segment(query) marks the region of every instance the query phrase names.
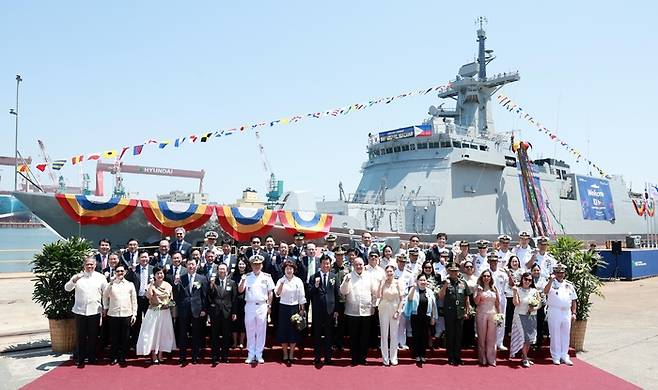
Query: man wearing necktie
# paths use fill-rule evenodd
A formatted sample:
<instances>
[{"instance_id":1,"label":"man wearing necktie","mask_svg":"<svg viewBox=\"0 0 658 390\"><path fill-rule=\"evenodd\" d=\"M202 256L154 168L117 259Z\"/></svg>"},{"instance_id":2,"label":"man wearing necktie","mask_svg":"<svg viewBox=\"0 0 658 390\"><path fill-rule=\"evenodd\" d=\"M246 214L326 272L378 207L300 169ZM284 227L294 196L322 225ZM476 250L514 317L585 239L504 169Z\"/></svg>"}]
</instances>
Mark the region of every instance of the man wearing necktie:
<instances>
[{"instance_id":1,"label":"man wearing necktie","mask_svg":"<svg viewBox=\"0 0 658 390\"><path fill-rule=\"evenodd\" d=\"M163 268L167 272L172 263L171 256L169 255L170 245L168 240L161 240L159 244L158 252L155 252L151 261L151 265L156 266Z\"/></svg>"},{"instance_id":2,"label":"man wearing necktie","mask_svg":"<svg viewBox=\"0 0 658 390\"><path fill-rule=\"evenodd\" d=\"M171 245L170 251L170 255L173 255L174 252L180 252L183 258L185 259L189 258L190 253L193 246L188 242L184 240L186 232L185 228L181 227L175 228L175 233L176 239Z\"/></svg>"},{"instance_id":3,"label":"man wearing necktie","mask_svg":"<svg viewBox=\"0 0 658 390\"><path fill-rule=\"evenodd\" d=\"M207 304L207 278L197 273L197 265L195 259L190 259L187 263L187 274L175 279L174 286L178 316L179 343L180 353L180 364L185 366L188 343L188 334L191 329L192 357L192 363L197 364L199 359L202 334L203 319L205 319Z\"/></svg>"},{"instance_id":4,"label":"man wearing necktie","mask_svg":"<svg viewBox=\"0 0 658 390\"><path fill-rule=\"evenodd\" d=\"M130 269L130 270L134 270L139 261L138 246L140 245L136 239L130 238L127 243L127 249L122 253L121 258L123 264L126 268L126 271Z\"/></svg>"},{"instance_id":5,"label":"man wearing necktie","mask_svg":"<svg viewBox=\"0 0 658 390\"><path fill-rule=\"evenodd\" d=\"M217 275L212 277L210 281L209 296L209 314L211 321L212 364L216 365L219 361L228 362L228 352L231 342L230 337L231 333L232 321L236 320L237 316L234 311L233 304L237 295L237 285L230 277L229 279L226 265L222 263L217 266Z\"/></svg>"},{"instance_id":6,"label":"man wearing necktie","mask_svg":"<svg viewBox=\"0 0 658 390\"><path fill-rule=\"evenodd\" d=\"M313 282L310 287L310 295L312 303L313 317L313 338L314 342L315 366L320 365L321 357L324 357L324 364L331 365L333 336L332 336L334 324L338 317L338 313L336 310L336 304L339 298L339 285L336 274L331 271L331 258L327 255L323 255L320 259L320 270L312 276Z\"/></svg>"},{"instance_id":7,"label":"man wearing necktie","mask_svg":"<svg viewBox=\"0 0 658 390\"><path fill-rule=\"evenodd\" d=\"M96 263L95 271L100 273L103 270L107 268L109 264L108 259L109 254L111 250L111 243L108 239L104 238L99 241L98 246L98 254L95 255Z\"/></svg>"}]
</instances>

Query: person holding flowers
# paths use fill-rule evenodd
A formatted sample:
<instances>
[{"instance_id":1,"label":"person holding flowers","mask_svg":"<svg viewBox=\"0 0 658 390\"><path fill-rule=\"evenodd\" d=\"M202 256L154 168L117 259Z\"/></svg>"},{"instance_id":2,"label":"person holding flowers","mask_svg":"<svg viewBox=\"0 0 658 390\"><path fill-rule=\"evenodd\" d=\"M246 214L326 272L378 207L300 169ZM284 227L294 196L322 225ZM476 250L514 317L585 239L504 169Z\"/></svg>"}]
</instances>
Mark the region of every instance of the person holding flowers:
<instances>
[{"instance_id":1,"label":"person holding flowers","mask_svg":"<svg viewBox=\"0 0 658 390\"><path fill-rule=\"evenodd\" d=\"M170 352L176 348L176 344L170 308L174 306L172 292L172 286L164 280L164 272L162 268L155 266L153 270L154 279L148 286L146 290L146 296L149 302L149 307L141 325L136 350L137 355L144 355L152 354L152 362L158 365L163 358L163 352Z\"/></svg>"},{"instance_id":2,"label":"person holding flowers","mask_svg":"<svg viewBox=\"0 0 658 390\"><path fill-rule=\"evenodd\" d=\"M522 366L527 368L532 364L528 357L528 351L531 344L535 342L537 334L537 311L541 304L541 299L539 293L535 287L532 276L530 272L526 272L521 275L520 286L513 287L513 301L514 309L510 353L511 358L520 350L522 350Z\"/></svg>"},{"instance_id":3,"label":"person holding flowers","mask_svg":"<svg viewBox=\"0 0 658 390\"><path fill-rule=\"evenodd\" d=\"M300 329L298 323L305 314L304 308L306 303L304 283L300 278L294 275L297 270L296 264L293 261L287 260L283 262L284 276L277 281L274 291L275 296L279 298L278 323L276 330L276 341L282 345L284 363L291 364L294 358L293 355L296 343L300 340ZM300 319L296 323L293 323L293 316Z\"/></svg>"},{"instance_id":4,"label":"person holding flowers","mask_svg":"<svg viewBox=\"0 0 658 390\"><path fill-rule=\"evenodd\" d=\"M500 308L499 293L495 285L492 277L492 273L489 269L485 269L480 275L477 282L477 289L474 300L477 306L476 317L478 340L478 355L480 365L487 365L496 366L497 337L496 334L497 326L499 326L496 316L500 313ZM497 257L494 253L493 255L497 262Z\"/></svg>"}]
</instances>

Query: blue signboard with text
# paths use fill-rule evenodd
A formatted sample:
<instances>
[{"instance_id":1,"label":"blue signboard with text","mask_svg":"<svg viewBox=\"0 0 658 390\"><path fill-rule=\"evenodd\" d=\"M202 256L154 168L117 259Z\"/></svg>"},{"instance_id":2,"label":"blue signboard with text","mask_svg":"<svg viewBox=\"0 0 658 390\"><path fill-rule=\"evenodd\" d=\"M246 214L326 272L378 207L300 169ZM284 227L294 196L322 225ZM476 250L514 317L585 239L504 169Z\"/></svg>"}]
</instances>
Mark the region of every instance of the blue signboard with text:
<instances>
[{"instance_id":1,"label":"blue signboard with text","mask_svg":"<svg viewBox=\"0 0 658 390\"><path fill-rule=\"evenodd\" d=\"M615 219L614 207L609 183L607 180L581 176L576 176L579 196L583 213L583 218L587 220L603 220L610 221Z\"/></svg>"}]
</instances>

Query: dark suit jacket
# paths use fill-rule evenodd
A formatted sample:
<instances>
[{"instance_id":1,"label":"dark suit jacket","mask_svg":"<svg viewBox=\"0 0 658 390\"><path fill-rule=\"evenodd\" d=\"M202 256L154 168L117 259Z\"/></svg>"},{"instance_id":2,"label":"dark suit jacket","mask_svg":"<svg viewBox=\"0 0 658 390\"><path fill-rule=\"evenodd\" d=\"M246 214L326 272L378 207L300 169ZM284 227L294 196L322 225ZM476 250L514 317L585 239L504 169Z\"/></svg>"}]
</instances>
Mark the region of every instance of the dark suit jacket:
<instances>
[{"instance_id":1,"label":"dark suit jacket","mask_svg":"<svg viewBox=\"0 0 658 390\"><path fill-rule=\"evenodd\" d=\"M131 268L133 263L132 255L133 254L128 251L126 251L122 253L121 257L121 261L123 265L129 268ZM138 264L138 255L139 257L138 252L136 252L137 262Z\"/></svg>"},{"instance_id":2,"label":"dark suit jacket","mask_svg":"<svg viewBox=\"0 0 658 390\"><path fill-rule=\"evenodd\" d=\"M233 305L237 295L237 284L227 275L226 280L226 284L221 290L219 287L219 277L216 275L214 287L211 282L208 292L209 314L212 316L217 316L221 315L225 319L229 319L230 315L234 314Z\"/></svg>"},{"instance_id":3,"label":"dark suit jacket","mask_svg":"<svg viewBox=\"0 0 658 390\"><path fill-rule=\"evenodd\" d=\"M208 285L206 277L196 272L194 280L190 280L190 275L188 274L182 275L180 283L174 286L175 292L175 297L177 308L179 318L185 318L191 316L195 318L200 317L202 311L207 311L207 295ZM198 282L200 286L192 288L194 289L190 293L190 283Z\"/></svg>"},{"instance_id":4,"label":"dark suit jacket","mask_svg":"<svg viewBox=\"0 0 658 390\"><path fill-rule=\"evenodd\" d=\"M267 253L265 249L259 249L258 251L254 251L252 247L246 248L245 255L248 261L252 255L257 254L258 254L264 257L264 264L266 264L269 260L269 256Z\"/></svg>"},{"instance_id":5,"label":"dark suit jacket","mask_svg":"<svg viewBox=\"0 0 658 390\"><path fill-rule=\"evenodd\" d=\"M98 272L102 273L103 270L102 259L100 252L95 255L96 262L96 266L95 271ZM106 262L107 262L107 266L109 266L109 259L107 259ZM106 257L109 257L109 252L107 256L106 254Z\"/></svg>"},{"instance_id":6,"label":"dark suit jacket","mask_svg":"<svg viewBox=\"0 0 658 390\"><path fill-rule=\"evenodd\" d=\"M277 252L273 258L274 260L273 262L271 257L268 262L264 266L264 271L272 276L272 279L278 281L282 277L284 273L283 264L286 259L295 262L295 259L282 256Z\"/></svg>"},{"instance_id":7,"label":"dark suit jacket","mask_svg":"<svg viewBox=\"0 0 658 390\"><path fill-rule=\"evenodd\" d=\"M173 286L174 284L174 276L173 272L174 268L173 263L172 265L169 269L165 274L165 281L166 281ZM179 273L181 277L185 274L187 274L187 270L186 267L181 264L182 265L179 265L180 269Z\"/></svg>"},{"instance_id":8,"label":"dark suit jacket","mask_svg":"<svg viewBox=\"0 0 658 390\"><path fill-rule=\"evenodd\" d=\"M182 255L184 259L188 259L191 251L192 251L192 245L188 242L183 240L179 248L178 242L179 241L175 240L171 242L169 254L171 255L175 252L181 252Z\"/></svg>"},{"instance_id":9,"label":"dark suit jacket","mask_svg":"<svg viewBox=\"0 0 658 390\"><path fill-rule=\"evenodd\" d=\"M233 273L236 269L238 260L238 256L235 254L224 255L222 251L222 254L218 255L216 260L219 264L223 263L227 264L228 271L229 275ZM226 258L228 258L228 263L226 262Z\"/></svg>"},{"instance_id":10,"label":"dark suit jacket","mask_svg":"<svg viewBox=\"0 0 658 390\"><path fill-rule=\"evenodd\" d=\"M337 275L330 270L327 276L327 284L326 289L323 285L321 280L320 286L316 288L315 283L315 278L321 277L321 272L318 272L313 275L310 283L310 294L314 319L315 320L321 320L326 318L332 316L335 311L335 305L339 298L339 285Z\"/></svg>"},{"instance_id":11,"label":"dark suit jacket","mask_svg":"<svg viewBox=\"0 0 658 390\"><path fill-rule=\"evenodd\" d=\"M159 265L162 266L162 261L164 258L164 265L168 265L167 264L171 265L172 261L171 257L168 253L163 256L161 255L159 251L156 251L151 258L149 264L155 267Z\"/></svg>"},{"instance_id":12,"label":"dark suit jacket","mask_svg":"<svg viewBox=\"0 0 658 390\"><path fill-rule=\"evenodd\" d=\"M139 294L141 281L141 276L140 278L141 271L141 267L143 267L139 264L135 267L135 271L133 275L133 283L135 287L137 294ZM148 271L147 272L149 281L153 275L153 268L154 267L149 264L147 267Z\"/></svg>"},{"instance_id":13,"label":"dark suit jacket","mask_svg":"<svg viewBox=\"0 0 658 390\"><path fill-rule=\"evenodd\" d=\"M302 256L302 264L303 264L306 271L303 275L302 280L309 284L312 282L308 280L307 276L309 264L309 258L308 256L304 256L303 258ZM314 274L320 270L320 258L316 256L315 261L315 269L311 271L313 271Z\"/></svg>"}]
</instances>

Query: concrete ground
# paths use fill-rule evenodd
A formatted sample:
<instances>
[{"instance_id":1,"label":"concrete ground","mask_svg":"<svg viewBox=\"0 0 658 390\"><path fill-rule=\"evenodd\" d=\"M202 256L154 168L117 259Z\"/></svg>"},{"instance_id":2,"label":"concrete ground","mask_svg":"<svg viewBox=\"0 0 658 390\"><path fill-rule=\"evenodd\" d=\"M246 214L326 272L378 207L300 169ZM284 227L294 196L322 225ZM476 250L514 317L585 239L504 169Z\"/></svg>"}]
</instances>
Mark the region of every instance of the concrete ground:
<instances>
[{"instance_id":1,"label":"concrete ground","mask_svg":"<svg viewBox=\"0 0 658 390\"><path fill-rule=\"evenodd\" d=\"M644 388L658 388L658 314L657 305L651 301L651 297L658 297L658 277L631 282L607 282L604 287L605 299L596 297L589 322L585 342L586 351L578 354L578 358ZM49 348L48 321L43 317L41 307L31 301L32 287L31 274L0 274L0 291L4 291L0 303L0 379L0 389L15 389L34 380L62 362L69 359L69 355L54 355Z\"/></svg>"}]
</instances>

